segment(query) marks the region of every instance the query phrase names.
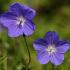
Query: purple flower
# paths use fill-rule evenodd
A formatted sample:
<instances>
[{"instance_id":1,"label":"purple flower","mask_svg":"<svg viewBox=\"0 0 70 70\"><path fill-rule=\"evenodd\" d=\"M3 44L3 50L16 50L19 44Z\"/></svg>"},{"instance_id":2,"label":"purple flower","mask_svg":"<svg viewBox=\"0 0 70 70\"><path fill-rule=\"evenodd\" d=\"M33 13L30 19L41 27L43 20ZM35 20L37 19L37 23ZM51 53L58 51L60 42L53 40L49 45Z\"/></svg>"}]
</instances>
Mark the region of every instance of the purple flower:
<instances>
[{"instance_id":1,"label":"purple flower","mask_svg":"<svg viewBox=\"0 0 70 70\"><path fill-rule=\"evenodd\" d=\"M0 32L2 32L3 27L0 23Z\"/></svg>"},{"instance_id":2,"label":"purple flower","mask_svg":"<svg viewBox=\"0 0 70 70\"><path fill-rule=\"evenodd\" d=\"M5 29L6 29L1 23L0 21L0 32L1 32Z\"/></svg>"},{"instance_id":3,"label":"purple flower","mask_svg":"<svg viewBox=\"0 0 70 70\"><path fill-rule=\"evenodd\" d=\"M52 31L48 31L50 32L47 32L44 38L45 39L39 39L35 40L34 44L33 45L35 50L37 50L38 54L37 55L37 59L41 64L45 64L49 62L49 61L55 65L58 65L62 63L64 59L64 53L69 49L70 45L70 43L69 45L66 41L62 40L63 41L59 40L59 38L56 32Z\"/></svg>"},{"instance_id":4,"label":"purple flower","mask_svg":"<svg viewBox=\"0 0 70 70\"><path fill-rule=\"evenodd\" d=\"M8 12L5 13L1 15L0 20L3 25L8 28L8 35L11 37L16 37L24 34L24 35L28 36L33 34L31 33L33 33L35 29L35 25L33 24L32 20L36 13L35 10L32 9L27 6L23 5L22 5L19 3L14 3L16 4L12 4L9 8Z\"/></svg>"}]
</instances>

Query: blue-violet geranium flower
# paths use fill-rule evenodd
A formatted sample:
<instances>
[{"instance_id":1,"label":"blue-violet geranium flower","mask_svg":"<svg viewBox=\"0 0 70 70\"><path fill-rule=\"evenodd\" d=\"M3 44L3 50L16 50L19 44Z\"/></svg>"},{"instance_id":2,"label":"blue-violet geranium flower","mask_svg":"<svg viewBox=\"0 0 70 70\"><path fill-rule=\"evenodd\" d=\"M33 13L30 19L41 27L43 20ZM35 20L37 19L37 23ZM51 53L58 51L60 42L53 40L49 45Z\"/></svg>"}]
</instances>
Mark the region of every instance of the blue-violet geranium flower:
<instances>
[{"instance_id":1,"label":"blue-violet geranium flower","mask_svg":"<svg viewBox=\"0 0 70 70\"><path fill-rule=\"evenodd\" d=\"M38 54L37 55L37 59L41 64L45 64L49 62L49 61L55 65L58 65L62 63L64 59L64 53L69 49L70 45L70 44L69 44L64 40L60 41L62 40L59 40L59 38L56 32L54 31L50 31L48 32L47 32L44 38L45 39L39 39L35 40L35 41L33 45L35 50L37 50Z\"/></svg>"},{"instance_id":2,"label":"blue-violet geranium flower","mask_svg":"<svg viewBox=\"0 0 70 70\"><path fill-rule=\"evenodd\" d=\"M28 36L32 34L33 33L35 29L35 25L33 24L32 20L36 13L35 10L34 10L29 7L25 5L23 5L19 3L15 3L11 5L10 6L8 12L5 13L1 15L0 20L3 25L8 28L8 35L11 37L16 37L24 34L24 35Z\"/></svg>"},{"instance_id":3,"label":"blue-violet geranium flower","mask_svg":"<svg viewBox=\"0 0 70 70\"><path fill-rule=\"evenodd\" d=\"M0 32L2 32L3 28L3 27L0 22Z\"/></svg>"}]
</instances>

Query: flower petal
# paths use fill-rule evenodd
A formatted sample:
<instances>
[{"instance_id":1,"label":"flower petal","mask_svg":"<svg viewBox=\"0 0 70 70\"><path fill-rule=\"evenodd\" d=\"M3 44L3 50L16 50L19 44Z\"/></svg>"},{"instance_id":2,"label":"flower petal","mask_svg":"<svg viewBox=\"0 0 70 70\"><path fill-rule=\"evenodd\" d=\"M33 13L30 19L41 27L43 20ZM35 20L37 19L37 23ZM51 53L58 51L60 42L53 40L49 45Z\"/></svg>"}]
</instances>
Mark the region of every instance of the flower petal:
<instances>
[{"instance_id":1,"label":"flower petal","mask_svg":"<svg viewBox=\"0 0 70 70\"><path fill-rule=\"evenodd\" d=\"M0 24L0 32L2 32L2 26Z\"/></svg>"},{"instance_id":2,"label":"flower petal","mask_svg":"<svg viewBox=\"0 0 70 70\"><path fill-rule=\"evenodd\" d=\"M18 15L23 15L23 17L25 17L30 20L34 17L36 13L35 10L32 9L25 5L23 5L19 3L16 3L10 6L10 11L13 12Z\"/></svg>"},{"instance_id":3,"label":"flower petal","mask_svg":"<svg viewBox=\"0 0 70 70\"><path fill-rule=\"evenodd\" d=\"M0 23L0 31L1 33L3 28L1 24Z\"/></svg>"},{"instance_id":4,"label":"flower petal","mask_svg":"<svg viewBox=\"0 0 70 70\"><path fill-rule=\"evenodd\" d=\"M56 46L58 47L56 47L58 52L60 53L64 53L67 52L70 47L70 43L69 45L66 41L59 41Z\"/></svg>"},{"instance_id":5,"label":"flower petal","mask_svg":"<svg viewBox=\"0 0 70 70\"><path fill-rule=\"evenodd\" d=\"M36 14L36 11L35 10L30 8L26 6L23 6L24 10L23 9L24 13L24 17L30 20L32 20Z\"/></svg>"},{"instance_id":6,"label":"flower petal","mask_svg":"<svg viewBox=\"0 0 70 70\"><path fill-rule=\"evenodd\" d=\"M35 40L35 41L33 45L35 50L42 50L46 49L47 44L45 40L43 39L39 39Z\"/></svg>"},{"instance_id":7,"label":"flower petal","mask_svg":"<svg viewBox=\"0 0 70 70\"><path fill-rule=\"evenodd\" d=\"M52 63L55 65L59 65L63 62L64 58L64 54L57 53L53 53L50 57L51 64Z\"/></svg>"},{"instance_id":8,"label":"flower petal","mask_svg":"<svg viewBox=\"0 0 70 70\"><path fill-rule=\"evenodd\" d=\"M45 51L39 51L37 55L37 59L41 64L45 64L49 62L49 54Z\"/></svg>"},{"instance_id":9,"label":"flower petal","mask_svg":"<svg viewBox=\"0 0 70 70\"><path fill-rule=\"evenodd\" d=\"M27 36L32 35L32 33L33 33L35 29L35 25L30 21L26 20L24 26L24 28L23 33Z\"/></svg>"},{"instance_id":10,"label":"flower petal","mask_svg":"<svg viewBox=\"0 0 70 70\"><path fill-rule=\"evenodd\" d=\"M16 20L16 15L12 13L8 12L6 13L1 15L0 18L0 22L1 22L3 26L8 27L13 24L14 24L14 23Z\"/></svg>"},{"instance_id":11,"label":"flower petal","mask_svg":"<svg viewBox=\"0 0 70 70\"><path fill-rule=\"evenodd\" d=\"M8 28L8 33L9 37L16 37L22 35L23 35L23 28L19 28L17 25L13 25Z\"/></svg>"},{"instance_id":12,"label":"flower petal","mask_svg":"<svg viewBox=\"0 0 70 70\"><path fill-rule=\"evenodd\" d=\"M56 44L58 42L59 38L56 32L54 31L50 31L48 32L47 32L44 38L45 38L49 45L50 44Z\"/></svg>"},{"instance_id":13,"label":"flower petal","mask_svg":"<svg viewBox=\"0 0 70 70\"><path fill-rule=\"evenodd\" d=\"M22 9L22 5L19 3L15 3L11 5L10 4L9 11L14 13L18 16L22 15L23 10Z\"/></svg>"}]
</instances>

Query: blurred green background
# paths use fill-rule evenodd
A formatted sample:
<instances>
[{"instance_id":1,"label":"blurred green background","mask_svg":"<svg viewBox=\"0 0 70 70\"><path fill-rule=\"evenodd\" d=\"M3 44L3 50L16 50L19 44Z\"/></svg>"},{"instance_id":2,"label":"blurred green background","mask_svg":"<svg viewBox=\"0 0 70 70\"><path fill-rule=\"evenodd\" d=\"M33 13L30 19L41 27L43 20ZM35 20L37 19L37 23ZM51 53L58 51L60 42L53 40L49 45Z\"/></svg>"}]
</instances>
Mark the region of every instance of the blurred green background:
<instances>
[{"instance_id":1,"label":"blurred green background","mask_svg":"<svg viewBox=\"0 0 70 70\"><path fill-rule=\"evenodd\" d=\"M28 37L27 36L27 40L29 47L29 48L31 55L31 63L29 69L30 70L70 70L70 49L65 55L65 59L63 63L61 65L57 66L52 65L50 62L47 64L43 65L39 63L36 59L36 53L38 53L34 50L33 45L33 41L38 38L44 38L42 37L46 34L45 33L51 30L52 31L56 31L59 35L61 39L65 39L69 41L70 41L70 0L0 0L0 14L8 10L8 8L10 4L15 2L19 2L23 4L27 5L32 8L36 10L37 13L36 16L33 21L35 23L36 27L36 29L32 36ZM7 34L7 30L4 29L2 33L0 33L0 70L27 70L24 68L26 68L28 60L28 56L27 49L25 43L24 38L21 36L17 38L9 38Z\"/></svg>"}]
</instances>

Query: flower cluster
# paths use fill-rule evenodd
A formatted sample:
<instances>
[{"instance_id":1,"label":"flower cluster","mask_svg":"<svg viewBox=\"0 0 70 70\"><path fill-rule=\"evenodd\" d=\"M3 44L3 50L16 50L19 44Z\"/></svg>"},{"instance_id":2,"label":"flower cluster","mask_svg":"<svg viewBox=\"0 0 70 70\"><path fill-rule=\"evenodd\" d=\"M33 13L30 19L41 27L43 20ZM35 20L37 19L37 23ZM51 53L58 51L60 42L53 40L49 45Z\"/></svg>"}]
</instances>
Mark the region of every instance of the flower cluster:
<instances>
[{"instance_id":1,"label":"flower cluster","mask_svg":"<svg viewBox=\"0 0 70 70\"><path fill-rule=\"evenodd\" d=\"M27 36L32 35L35 30L35 26L33 22L32 21L32 20L36 14L36 11L33 9L32 9L29 7L25 5L23 5L19 3L15 3L11 5L10 6L8 10L8 11L0 16L0 23L1 21L0 26L0 31L2 31L2 26L6 27L8 29L8 33L9 37L17 37L21 35L23 35ZM49 61L55 65L58 65L62 63L64 59L64 53L67 52L68 48L69 50L70 45L67 41L63 40L60 40L57 33L54 31L50 31L48 32L47 32L44 38L40 39L40 38L34 41L33 45L34 49L38 52L37 55L37 59L41 64L45 64L49 62Z\"/></svg>"}]
</instances>

